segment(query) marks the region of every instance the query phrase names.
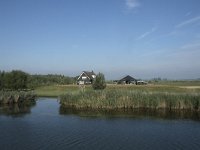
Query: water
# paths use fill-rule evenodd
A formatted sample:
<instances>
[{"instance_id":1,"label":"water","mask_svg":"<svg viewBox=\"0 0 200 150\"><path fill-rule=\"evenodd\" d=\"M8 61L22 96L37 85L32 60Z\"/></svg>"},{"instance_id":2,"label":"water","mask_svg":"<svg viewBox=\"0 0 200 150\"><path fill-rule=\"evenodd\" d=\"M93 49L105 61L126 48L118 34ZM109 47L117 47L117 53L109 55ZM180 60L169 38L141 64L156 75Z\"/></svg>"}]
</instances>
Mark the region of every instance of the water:
<instances>
[{"instance_id":1,"label":"water","mask_svg":"<svg viewBox=\"0 0 200 150\"><path fill-rule=\"evenodd\" d=\"M200 123L198 118L195 120L178 118L174 119L148 116L146 117L140 115L139 117L130 115L121 117L109 115L108 116L102 115L95 116L95 115L89 117L83 113L75 114L68 110L66 114L60 108L57 100L48 98L40 98L34 106L19 108L17 106L10 108L0 108L0 150L54 150L64 150L68 149L73 150L79 149L92 150L96 149L101 150L105 149L110 150L110 149L121 150L125 149L130 150L151 150L160 149L167 150L178 149L185 150L190 149L194 150L200 149Z\"/></svg>"}]
</instances>

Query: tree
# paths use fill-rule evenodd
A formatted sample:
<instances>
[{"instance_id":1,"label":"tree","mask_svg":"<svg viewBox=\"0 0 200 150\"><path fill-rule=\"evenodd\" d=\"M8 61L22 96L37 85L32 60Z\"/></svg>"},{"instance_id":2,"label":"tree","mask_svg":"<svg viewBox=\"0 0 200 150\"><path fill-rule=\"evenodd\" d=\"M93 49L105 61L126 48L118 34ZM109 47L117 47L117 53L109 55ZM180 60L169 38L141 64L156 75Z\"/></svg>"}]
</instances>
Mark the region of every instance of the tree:
<instances>
[{"instance_id":1,"label":"tree","mask_svg":"<svg viewBox=\"0 0 200 150\"><path fill-rule=\"evenodd\" d=\"M22 89L26 89L27 87L28 78L28 74L22 71L17 70L13 70L13 71L5 73L4 81L5 83L5 88L15 90Z\"/></svg>"},{"instance_id":2,"label":"tree","mask_svg":"<svg viewBox=\"0 0 200 150\"><path fill-rule=\"evenodd\" d=\"M99 72L93 82L92 86L94 90L106 89L104 88L106 88L106 84L104 74Z\"/></svg>"},{"instance_id":3,"label":"tree","mask_svg":"<svg viewBox=\"0 0 200 150\"><path fill-rule=\"evenodd\" d=\"M4 87L4 75L5 73L0 71L0 89L1 91Z\"/></svg>"}]
</instances>

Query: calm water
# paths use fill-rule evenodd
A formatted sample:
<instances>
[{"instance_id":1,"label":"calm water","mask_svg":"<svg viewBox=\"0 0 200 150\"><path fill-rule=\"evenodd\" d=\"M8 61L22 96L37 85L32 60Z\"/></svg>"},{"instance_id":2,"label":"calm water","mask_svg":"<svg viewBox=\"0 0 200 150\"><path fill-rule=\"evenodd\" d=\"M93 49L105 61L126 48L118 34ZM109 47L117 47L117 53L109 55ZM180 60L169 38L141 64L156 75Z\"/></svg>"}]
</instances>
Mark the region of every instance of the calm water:
<instances>
[{"instance_id":1,"label":"calm water","mask_svg":"<svg viewBox=\"0 0 200 150\"><path fill-rule=\"evenodd\" d=\"M100 150L109 149L107 150L114 149L114 150L121 149L149 150L162 149L166 150L179 149L183 150L185 149L200 150L200 123L199 119L195 120L185 119L163 119L155 117L150 117L134 116L128 115L128 117L118 117L110 115L108 117L104 116L98 117L79 117L82 113L78 115L73 113L68 112L65 114L59 107L59 103L54 99L40 98L36 104L29 108L25 107L21 108L14 106L11 108L0 108L0 150L38 150L42 149L51 150L81 149L92 150L98 149Z\"/></svg>"}]
</instances>

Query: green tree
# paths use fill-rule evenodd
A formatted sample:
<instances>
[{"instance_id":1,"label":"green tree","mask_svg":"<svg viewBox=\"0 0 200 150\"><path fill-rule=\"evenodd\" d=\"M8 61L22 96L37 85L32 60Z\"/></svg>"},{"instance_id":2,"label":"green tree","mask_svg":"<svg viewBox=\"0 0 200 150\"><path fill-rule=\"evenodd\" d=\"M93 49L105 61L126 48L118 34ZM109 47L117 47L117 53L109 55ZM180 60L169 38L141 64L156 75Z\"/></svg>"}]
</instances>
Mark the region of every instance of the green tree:
<instances>
[{"instance_id":1,"label":"green tree","mask_svg":"<svg viewBox=\"0 0 200 150\"><path fill-rule=\"evenodd\" d=\"M15 90L22 89L26 89L27 87L28 78L28 74L22 71L18 70L13 70L13 71L5 73L4 82L5 82L5 86L4 88Z\"/></svg>"},{"instance_id":2,"label":"green tree","mask_svg":"<svg viewBox=\"0 0 200 150\"><path fill-rule=\"evenodd\" d=\"M99 72L93 82L92 86L94 90L106 89L104 88L106 88L106 84L104 74Z\"/></svg>"}]
</instances>

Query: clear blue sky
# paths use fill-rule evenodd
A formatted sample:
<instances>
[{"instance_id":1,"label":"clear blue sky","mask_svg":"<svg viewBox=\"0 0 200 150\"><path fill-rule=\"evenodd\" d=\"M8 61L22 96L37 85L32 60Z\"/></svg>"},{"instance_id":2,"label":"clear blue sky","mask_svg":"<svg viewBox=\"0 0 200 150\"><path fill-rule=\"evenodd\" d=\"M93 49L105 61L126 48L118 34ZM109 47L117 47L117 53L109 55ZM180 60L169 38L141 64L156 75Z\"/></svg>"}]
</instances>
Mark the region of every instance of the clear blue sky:
<instances>
[{"instance_id":1,"label":"clear blue sky","mask_svg":"<svg viewBox=\"0 0 200 150\"><path fill-rule=\"evenodd\" d=\"M32 74L43 74L54 73L72 76L76 76L84 70L99 72L103 72L107 79L117 79L128 74L138 78L148 79L155 77L174 79L200 78L200 0L0 0L0 70L6 70L19 69Z\"/></svg>"}]
</instances>

